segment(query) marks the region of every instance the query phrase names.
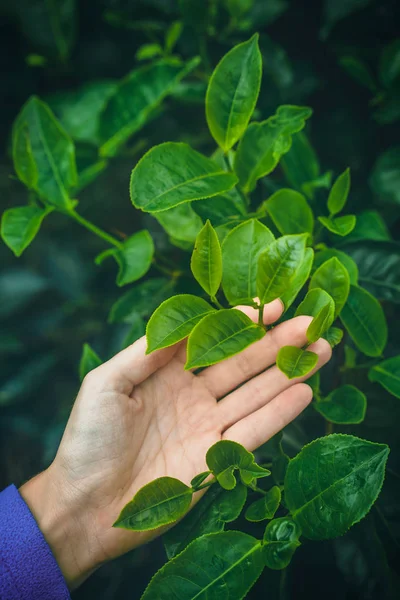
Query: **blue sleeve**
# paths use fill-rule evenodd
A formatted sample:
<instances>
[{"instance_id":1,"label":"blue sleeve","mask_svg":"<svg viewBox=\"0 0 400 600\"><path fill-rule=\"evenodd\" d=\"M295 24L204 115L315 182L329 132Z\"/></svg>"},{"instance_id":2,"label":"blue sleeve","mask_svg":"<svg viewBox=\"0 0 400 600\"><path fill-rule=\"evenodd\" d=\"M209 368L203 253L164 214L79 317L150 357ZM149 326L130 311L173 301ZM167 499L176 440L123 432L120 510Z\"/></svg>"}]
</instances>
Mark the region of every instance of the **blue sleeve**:
<instances>
[{"instance_id":1,"label":"blue sleeve","mask_svg":"<svg viewBox=\"0 0 400 600\"><path fill-rule=\"evenodd\" d=\"M61 571L44 537L27 505L13 484L0 493L0 600L70 600L70 595Z\"/></svg>"}]
</instances>

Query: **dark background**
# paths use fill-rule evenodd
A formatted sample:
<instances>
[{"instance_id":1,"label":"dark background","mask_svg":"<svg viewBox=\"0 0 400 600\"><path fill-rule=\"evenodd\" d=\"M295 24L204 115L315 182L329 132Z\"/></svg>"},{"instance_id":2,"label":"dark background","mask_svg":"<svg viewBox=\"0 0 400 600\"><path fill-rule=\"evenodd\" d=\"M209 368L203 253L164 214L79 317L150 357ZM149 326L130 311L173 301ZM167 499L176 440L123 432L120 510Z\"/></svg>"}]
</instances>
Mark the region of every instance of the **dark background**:
<instances>
[{"instance_id":1,"label":"dark background","mask_svg":"<svg viewBox=\"0 0 400 600\"><path fill-rule=\"evenodd\" d=\"M267 118L280 103L307 104L315 110L307 132L317 152L323 172L329 169L337 175L350 165L352 176L351 211L376 208L395 239L400 198L382 201L383 191L371 181L374 165L383 152L399 143L400 87L388 90L378 81L381 50L398 36L400 4L397 0L370 1L366 0L309 1L257 0L253 23L242 32L240 24L221 36L230 18L223 5L215 22L208 23L208 9L224 2L156 0L80 0L67 25L72 33L69 55L63 58L49 29L45 1L29 0L0 1L0 53L1 75L0 100L0 201L2 210L25 203L27 191L15 178L9 150L11 125L22 105L32 93L51 100L52 94L74 89L92 80L121 78L138 65L134 53L149 40L142 21L157 22L162 33L173 20L182 19L182 5L185 27L176 49L185 59L201 52L212 68L233 44L248 38L253 31L260 31L265 68L258 110L261 118ZM4 245L0 245L0 488L12 482L18 485L49 464L53 457L79 385L78 366L83 342L90 342L104 360L118 350L127 327L106 324L109 308L122 292L114 285L115 269L111 263L96 267L92 258L105 247L102 242L59 214L47 219L35 241L19 260ZM396 598L398 555L398 479L389 475L381 498L388 498L389 525L375 510L347 536L332 543L305 543L285 575L266 571L248 597L293 600L321 598L347 600ZM142 217L131 205L128 192L130 171L143 152L152 145L166 140L185 140L204 152L212 152L201 96L198 102L167 99L161 116L134 135L130 155L114 158L102 175L79 195L81 213L109 231L130 233L145 226L152 230L160 253L165 249L165 237L151 217ZM137 599L165 556L160 540L102 568L74 594L77 599ZM374 389L368 397L371 408L363 425L353 430L363 438L390 443L393 452L399 449L398 431L399 401ZM339 61L345 55L364 60L378 82L374 92L353 79ZM78 147L78 161L83 164L95 157L93 148ZM312 420L304 433L301 420L295 431L301 445L314 425ZM398 344L399 323L391 321L391 344ZM30 66L32 53L43 57L43 66ZM400 185L400 164L391 174ZM322 434L317 423L311 437ZM395 309L388 310L394 320Z\"/></svg>"}]
</instances>

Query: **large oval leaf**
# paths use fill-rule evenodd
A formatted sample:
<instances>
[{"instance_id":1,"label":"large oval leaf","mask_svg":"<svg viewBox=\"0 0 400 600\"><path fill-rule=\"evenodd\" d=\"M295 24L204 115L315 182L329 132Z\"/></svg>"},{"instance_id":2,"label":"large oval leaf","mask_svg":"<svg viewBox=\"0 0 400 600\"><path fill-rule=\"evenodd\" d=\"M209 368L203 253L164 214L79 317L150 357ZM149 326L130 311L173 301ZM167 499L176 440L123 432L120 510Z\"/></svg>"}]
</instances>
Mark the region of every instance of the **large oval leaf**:
<instances>
[{"instance_id":1,"label":"large oval leaf","mask_svg":"<svg viewBox=\"0 0 400 600\"><path fill-rule=\"evenodd\" d=\"M254 455L248 451L241 445L233 441L227 440L221 440L213 445L207 452L206 457L206 461L207 465L220 484L224 489L231 490L236 486L236 479L233 471L238 470L242 481L247 485L251 483L254 479L265 477L270 475L270 471L258 465L255 461Z\"/></svg>"},{"instance_id":2,"label":"large oval leaf","mask_svg":"<svg viewBox=\"0 0 400 600\"><path fill-rule=\"evenodd\" d=\"M53 211L52 207L42 208L38 206L25 206L7 209L3 214L1 222L1 237L6 244L14 253L18 258L27 247L28 247L35 237L39 230L42 222L46 215Z\"/></svg>"},{"instance_id":3,"label":"large oval leaf","mask_svg":"<svg viewBox=\"0 0 400 600\"><path fill-rule=\"evenodd\" d=\"M230 304L235 305L243 303L248 304L253 302L256 295L256 278L258 266L258 259L260 255L274 239L273 235L267 227L255 219L251 219L239 225L230 231L222 243L223 271L222 285L224 293Z\"/></svg>"},{"instance_id":4,"label":"large oval leaf","mask_svg":"<svg viewBox=\"0 0 400 600\"><path fill-rule=\"evenodd\" d=\"M240 142L235 158L235 171L238 175L241 187L246 191L252 191L258 179L270 173L277 165L281 156L290 150L291 144L291 135L303 129L305 120L311 116L312 112L311 108L285 105L279 107L275 115L260 123L251 123Z\"/></svg>"},{"instance_id":5,"label":"large oval leaf","mask_svg":"<svg viewBox=\"0 0 400 600\"><path fill-rule=\"evenodd\" d=\"M296 234L306 232L312 234L314 223L313 213L304 196L298 192L290 189L280 189L263 203L263 208L266 208L270 217L281 234Z\"/></svg>"},{"instance_id":6,"label":"large oval leaf","mask_svg":"<svg viewBox=\"0 0 400 600\"><path fill-rule=\"evenodd\" d=\"M290 286L284 291L280 297L284 305L286 310L290 307L305 284L309 277L312 268L314 256L314 252L312 248L306 248L303 260L296 270L294 276L292 277Z\"/></svg>"},{"instance_id":7,"label":"large oval leaf","mask_svg":"<svg viewBox=\"0 0 400 600\"><path fill-rule=\"evenodd\" d=\"M381 362L370 369L368 375L370 381L377 382L381 384L387 391L398 398L400 398L400 356L396 356Z\"/></svg>"},{"instance_id":8,"label":"large oval leaf","mask_svg":"<svg viewBox=\"0 0 400 600\"><path fill-rule=\"evenodd\" d=\"M331 258L336 257L343 265L347 270L349 274L350 283L356 285L358 282L358 268L356 262L346 252L333 248L327 248L316 253L313 266L313 270L315 270L325 262Z\"/></svg>"},{"instance_id":9,"label":"large oval leaf","mask_svg":"<svg viewBox=\"0 0 400 600\"><path fill-rule=\"evenodd\" d=\"M205 291L209 295L213 298L216 294L220 285L222 277L222 256L220 243L217 234L208 220L200 231L196 239L193 253L191 259L191 269L195 278Z\"/></svg>"},{"instance_id":10,"label":"large oval leaf","mask_svg":"<svg viewBox=\"0 0 400 600\"><path fill-rule=\"evenodd\" d=\"M284 569L288 566L295 551L300 545L299 538L301 534L300 528L296 522L287 517L272 520L266 527L263 539L263 554L266 566L271 569L278 570Z\"/></svg>"},{"instance_id":11,"label":"large oval leaf","mask_svg":"<svg viewBox=\"0 0 400 600\"><path fill-rule=\"evenodd\" d=\"M147 348L146 353L170 346L187 337L197 323L207 314L215 311L206 301L201 298L188 294L181 294L168 299L161 304L153 314L148 322L146 331L147 341Z\"/></svg>"},{"instance_id":12,"label":"large oval leaf","mask_svg":"<svg viewBox=\"0 0 400 600\"><path fill-rule=\"evenodd\" d=\"M308 235L306 234L284 236L271 243L266 250L259 255L257 278L257 294L261 303L265 304L277 298L291 286L292 279L304 258L306 240Z\"/></svg>"},{"instance_id":13,"label":"large oval leaf","mask_svg":"<svg viewBox=\"0 0 400 600\"><path fill-rule=\"evenodd\" d=\"M154 529L172 523L185 514L189 508L191 503L193 494L192 489L179 480L171 477L161 477L153 481L146 485L137 492L132 501L127 504L123 509L113 526L138 531L145 531Z\"/></svg>"},{"instance_id":14,"label":"large oval leaf","mask_svg":"<svg viewBox=\"0 0 400 600\"><path fill-rule=\"evenodd\" d=\"M290 379L307 375L317 364L318 360L318 355L313 352L309 351L293 346L283 346L279 351L277 356L276 363L279 369Z\"/></svg>"},{"instance_id":15,"label":"large oval leaf","mask_svg":"<svg viewBox=\"0 0 400 600\"><path fill-rule=\"evenodd\" d=\"M207 121L211 134L222 149L226 152L241 138L247 126L256 104L260 88L262 71L262 58L258 46L258 34L254 34L251 39L232 48L222 59L212 74L207 91L206 102L206 113Z\"/></svg>"},{"instance_id":16,"label":"large oval leaf","mask_svg":"<svg viewBox=\"0 0 400 600\"><path fill-rule=\"evenodd\" d=\"M153 578L142 596L142 600L170 600L175 597L181 600L193 600L203 598L209 600L220 600L225 597L240 600L245 597L260 575L264 567L260 541L244 533L235 531L230 531L205 535L195 540L181 553L165 565Z\"/></svg>"},{"instance_id":17,"label":"large oval leaf","mask_svg":"<svg viewBox=\"0 0 400 600\"><path fill-rule=\"evenodd\" d=\"M350 286L350 278L347 270L343 265L336 257L332 257L332 258L323 263L315 272L310 280L309 289L320 288L326 291L333 298L335 305L335 317L339 314L346 302L349 294Z\"/></svg>"},{"instance_id":18,"label":"large oval leaf","mask_svg":"<svg viewBox=\"0 0 400 600\"><path fill-rule=\"evenodd\" d=\"M204 317L193 329L189 337L187 349L187 361L184 369L198 368L211 365L240 352L251 344L265 336L265 330L257 325L241 311L234 309L223 309Z\"/></svg>"},{"instance_id":19,"label":"large oval leaf","mask_svg":"<svg viewBox=\"0 0 400 600\"><path fill-rule=\"evenodd\" d=\"M142 157L132 172L130 186L131 199L134 206L148 212L156 212L168 209L188 201L212 197L229 190L238 182L234 174L225 171L212 161L183 143L167 142L154 147Z\"/></svg>"},{"instance_id":20,"label":"large oval leaf","mask_svg":"<svg viewBox=\"0 0 400 600\"><path fill-rule=\"evenodd\" d=\"M337 424L356 424L360 423L364 420L367 404L366 397L359 389L352 385L343 385L332 392L326 397L313 404L315 410L321 414L327 420Z\"/></svg>"},{"instance_id":21,"label":"large oval leaf","mask_svg":"<svg viewBox=\"0 0 400 600\"><path fill-rule=\"evenodd\" d=\"M350 335L357 347L365 354L373 357L381 355L386 345L388 332L385 316L382 308L378 301L368 292L361 287L351 286L349 296L340 316L341 321Z\"/></svg>"},{"instance_id":22,"label":"large oval leaf","mask_svg":"<svg viewBox=\"0 0 400 600\"><path fill-rule=\"evenodd\" d=\"M385 466L389 451L385 444L377 444L348 435L334 434L313 441L302 449L300 453L289 463L285 479L285 500L294 520L299 524L305 537L316 540L333 538L342 535L354 524L361 520L367 513L378 496L384 477Z\"/></svg>"}]
</instances>

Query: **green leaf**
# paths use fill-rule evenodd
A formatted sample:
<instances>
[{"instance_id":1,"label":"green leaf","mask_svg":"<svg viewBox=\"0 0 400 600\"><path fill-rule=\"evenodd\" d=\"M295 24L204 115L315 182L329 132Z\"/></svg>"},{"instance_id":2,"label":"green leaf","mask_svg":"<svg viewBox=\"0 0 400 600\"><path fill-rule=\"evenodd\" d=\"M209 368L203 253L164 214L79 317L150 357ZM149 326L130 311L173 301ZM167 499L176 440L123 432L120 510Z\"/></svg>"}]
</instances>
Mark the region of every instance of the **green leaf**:
<instances>
[{"instance_id":1,"label":"green leaf","mask_svg":"<svg viewBox=\"0 0 400 600\"><path fill-rule=\"evenodd\" d=\"M121 350L129 346L135 342L140 338L145 335L146 328L145 323L141 317L136 314L134 319L132 317L132 322L128 331L122 341Z\"/></svg>"},{"instance_id":2,"label":"green leaf","mask_svg":"<svg viewBox=\"0 0 400 600\"><path fill-rule=\"evenodd\" d=\"M369 182L372 189L381 201L400 204L400 145L390 148L380 155L375 164Z\"/></svg>"},{"instance_id":3,"label":"green leaf","mask_svg":"<svg viewBox=\"0 0 400 600\"><path fill-rule=\"evenodd\" d=\"M279 349L276 361L278 368L290 379L304 376L314 369L318 361L318 355L313 352L293 346L285 346Z\"/></svg>"},{"instance_id":4,"label":"green leaf","mask_svg":"<svg viewBox=\"0 0 400 600\"><path fill-rule=\"evenodd\" d=\"M396 39L384 47L381 56L379 68L379 73L380 79L383 85L389 88L400 78L400 39Z\"/></svg>"},{"instance_id":5,"label":"green leaf","mask_svg":"<svg viewBox=\"0 0 400 600\"><path fill-rule=\"evenodd\" d=\"M154 147L142 157L132 172L130 187L131 199L134 206L148 212L156 212L168 209L188 201L197 200L218 195L229 190L236 184L237 180L235 176L222 170L216 163L197 152L184 143L167 142Z\"/></svg>"},{"instance_id":6,"label":"green leaf","mask_svg":"<svg viewBox=\"0 0 400 600\"><path fill-rule=\"evenodd\" d=\"M331 347L332 348L333 348L338 345L342 341L343 335L344 333L342 329L335 327L330 327L323 335L322 337L327 340Z\"/></svg>"},{"instance_id":7,"label":"green leaf","mask_svg":"<svg viewBox=\"0 0 400 600\"><path fill-rule=\"evenodd\" d=\"M223 489L230 490L234 489L237 483L234 471L239 470L240 478L245 485L251 484L255 479L265 477L270 475L270 471L258 465L255 461L254 455L238 443L228 440L221 440L213 445L207 452L206 457L206 461L207 465Z\"/></svg>"},{"instance_id":8,"label":"green leaf","mask_svg":"<svg viewBox=\"0 0 400 600\"><path fill-rule=\"evenodd\" d=\"M367 514L378 495L382 485L389 448L384 444L377 444L348 435L334 434L313 441L302 449L300 453L290 462L285 479L285 500L294 520L300 525L303 534L306 538L317 540L333 538L342 535L353 525L359 521Z\"/></svg>"},{"instance_id":9,"label":"green leaf","mask_svg":"<svg viewBox=\"0 0 400 600\"><path fill-rule=\"evenodd\" d=\"M369 369L368 377L370 381L379 383L391 394L400 399L400 356L396 356L383 361Z\"/></svg>"},{"instance_id":10,"label":"green leaf","mask_svg":"<svg viewBox=\"0 0 400 600\"><path fill-rule=\"evenodd\" d=\"M258 34L254 34L251 39L235 46L225 55L215 69L210 79L207 91L206 102L206 115L208 126L212 135L221 148L226 152L240 139L246 129L255 107L260 89L262 70L262 58L258 46Z\"/></svg>"},{"instance_id":11,"label":"green leaf","mask_svg":"<svg viewBox=\"0 0 400 600\"><path fill-rule=\"evenodd\" d=\"M279 107L275 115L260 123L251 123L240 142L235 158L235 171L238 175L241 187L247 192L253 189L258 179L267 175L276 167L281 157L291 149L291 136L304 128L305 120L311 116L312 112L310 108L285 105Z\"/></svg>"},{"instance_id":12,"label":"green leaf","mask_svg":"<svg viewBox=\"0 0 400 600\"><path fill-rule=\"evenodd\" d=\"M136 320L136 316L146 317L150 314L157 308L159 304L172 295L174 287L174 282L162 277L158 278L153 278L136 285L118 299L111 308L108 320L108 322L113 323L122 322L127 323L131 323Z\"/></svg>"},{"instance_id":13,"label":"green leaf","mask_svg":"<svg viewBox=\"0 0 400 600\"><path fill-rule=\"evenodd\" d=\"M281 502L281 491L278 486L274 486L259 499L249 505L244 516L248 521L257 522L273 518Z\"/></svg>"},{"instance_id":14,"label":"green leaf","mask_svg":"<svg viewBox=\"0 0 400 600\"><path fill-rule=\"evenodd\" d=\"M208 295L214 298L220 286L222 277L222 256L220 243L217 235L209 220L200 231L196 239L193 253L191 259L191 269L195 278Z\"/></svg>"},{"instance_id":15,"label":"green leaf","mask_svg":"<svg viewBox=\"0 0 400 600\"><path fill-rule=\"evenodd\" d=\"M152 481L143 487L137 492L132 501L127 504L123 509L113 526L136 531L143 531L152 530L165 525L172 523L185 514L188 510L191 504L193 494L192 489L179 480L171 477L162 477Z\"/></svg>"},{"instance_id":16,"label":"green leaf","mask_svg":"<svg viewBox=\"0 0 400 600\"><path fill-rule=\"evenodd\" d=\"M336 0L333 2L330 0L324 0L323 5L323 25L320 34L322 39L326 39L335 25L341 20L360 10L370 4L372 0Z\"/></svg>"},{"instance_id":17,"label":"green leaf","mask_svg":"<svg viewBox=\"0 0 400 600\"><path fill-rule=\"evenodd\" d=\"M18 258L23 252L31 243L37 234L44 218L53 210L52 207L42 208L38 206L25 206L7 209L3 214L1 224L1 236L6 245L10 248Z\"/></svg>"},{"instance_id":18,"label":"green leaf","mask_svg":"<svg viewBox=\"0 0 400 600\"><path fill-rule=\"evenodd\" d=\"M307 232L312 234L314 225L313 213L304 196L298 192L290 189L281 189L276 192L267 200L263 203L262 207L266 209L274 224L281 234L297 234Z\"/></svg>"},{"instance_id":19,"label":"green leaf","mask_svg":"<svg viewBox=\"0 0 400 600\"><path fill-rule=\"evenodd\" d=\"M163 54L163 49L160 44L156 43L143 44L143 45L139 47L134 57L139 61L152 59Z\"/></svg>"},{"instance_id":20,"label":"green leaf","mask_svg":"<svg viewBox=\"0 0 400 600\"><path fill-rule=\"evenodd\" d=\"M211 473L212 472L208 470L201 473L197 475L191 480L191 484L192 488L197 489L207 478Z\"/></svg>"},{"instance_id":21,"label":"green leaf","mask_svg":"<svg viewBox=\"0 0 400 600\"><path fill-rule=\"evenodd\" d=\"M161 212L154 215L157 220L169 235L175 239L187 242L194 243L197 236L203 225L201 218L197 215L190 204L186 203Z\"/></svg>"},{"instance_id":22,"label":"green leaf","mask_svg":"<svg viewBox=\"0 0 400 600\"><path fill-rule=\"evenodd\" d=\"M379 212L372 210L364 211L357 215L357 221L354 230L349 235L345 241L347 243L356 241L370 239L368 240L390 241L391 237L386 224Z\"/></svg>"},{"instance_id":23,"label":"green leaf","mask_svg":"<svg viewBox=\"0 0 400 600\"><path fill-rule=\"evenodd\" d=\"M347 253L337 249L333 248L327 248L323 250L316 253L314 260L313 269L316 269L332 257L336 257L343 265L347 270L349 275L350 283L356 285L358 281L358 268L356 263Z\"/></svg>"},{"instance_id":24,"label":"green leaf","mask_svg":"<svg viewBox=\"0 0 400 600\"><path fill-rule=\"evenodd\" d=\"M207 598L207 600L220 600L224 597L239 600L245 597L260 575L264 567L260 541L244 533L235 531L230 531L205 535L195 540L181 553L166 564L153 578L142 596L142 600L170 600L175 597L181 600L193 600L197 598Z\"/></svg>"},{"instance_id":25,"label":"green leaf","mask_svg":"<svg viewBox=\"0 0 400 600\"><path fill-rule=\"evenodd\" d=\"M216 311L206 301L201 298L188 294L176 295L164 301L153 314L148 322L146 331L147 339L147 348L146 353L170 346L174 344L188 336L196 324L207 314Z\"/></svg>"},{"instance_id":26,"label":"green leaf","mask_svg":"<svg viewBox=\"0 0 400 600\"><path fill-rule=\"evenodd\" d=\"M350 76L358 83L364 86L368 89L374 93L376 93L377 89L377 84L367 64L357 58L353 56L344 56L339 59L339 63Z\"/></svg>"},{"instance_id":27,"label":"green leaf","mask_svg":"<svg viewBox=\"0 0 400 600\"><path fill-rule=\"evenodd\" d=\"M155 110L166 96L171 93L180 80L193 70L199 64L199 59L195 58L186 63L163 60L133 71L119 83L114 93L108 100L100 116L99 133L103 143L100 149L100 156L114 156L119 148L154 115Z\"/></svg>"},{"instance_id":28,"label":"green leaf","mask_svg":"<svg viewBox=\"0 0 400 600\"><path fill-rule=\"evenodd\" d=\"M351 244L345 247L346 253L354 260L358 267L359 271L359 284L379 299L400 304L400 245L395 243L372 241Z\"/></svg>"},{"instance_id":29,"label":"green leaf","mask_svg":"<svg viewBox=\"0 0 400 600\"><path fill-rule=\"evenodd\" d=\"M83 381L84 377L92 370L101 365L103 361L91 347L88 343L83 345L82 353L79 366L79 376L81 381Z\"/></svg>"},{"instance_id":30,"label":"green leaf","mask_svg":"<svg viewBox=\"0 0 400 600\"><path fill-rule=\"evenodd\" d=\"M312 248L306 248L303 260L296 270L294 275L291 280L291 285L282 294L280 298L284 304L286 311L290 307L305 284L309 277L313 263L314 256L314 252Z\"/></svg>"},{"instance_id":31,"label":"green leaf","mask_svg":"<svg viewBox=\"0 0 400 600\"><path fill-rule=\"evenodd\" d=\"M222 287L227 300L233 305L253 303L256 295L256 278L258 266L258 260L260 255L275 238L267 227L255 219L251 219L237 226L228 233L223 242L222 247L223 270Z\"/></svg>"},{"instance_id":32,"label":"green leaf","mask_svg":"<svg viewBox=\"0 0 400 600\"><path fill-rule=\"evenodd\" d=\"M321 414L324 418L333 423L338 424L360 424L364 419L367 406L367 402L366 397L359 389L352 385L343 385L332 392L326 397L313 404L314 409Z\"/></svg>"},{"instance_id":33,"label":"green leaf","mask_svg":"<svg viewBox=\"0 0 400 600\"><path fill-rule=\"evenodd\" d=\"M119 270L117 278L117 285L122 286L135 281L143 276L149 269L151 265L154 252L154 244L152 238L147 230L143 230L136 233L122 243L120 248L112 249L106 251L97 256L95 260L96 264L101 264L106 257L113 256L119 266Z\"/></svg>"},{"instance_id":34,"label":"green leaf","mask_svg":"<svg viewBox=\"0 0 400 600\"><path fill-rule=\"evenodd\" d=\"M241 311L234 309L223 309L205 316L194 328L189 337L187 348L187 361L184 369L190 369L209 366L238 353L265 335L265 330L257 325Z\"/></svg>"},{"instance_id":35,"label":"green leaf","mask_svg":"<svg viewBox=\"0 0 400 600\"><path fill-rule=\"evenodd\" d=\"M350 178L350 170L348 167L335 181L330 191L327 203L328 211L329 209L330 216L336 215L338 213L342 211L347 201L351 183Z\"/></svg>"},{"instance_id":36,"label":"green leaf","mask_svg":"<svg viewBox=\"0 0 400 600\"><path fill-rule=\"evenodd\" d=\"M334 302L331 297L326 305L321 308L317 315L315 316L307 329L306 334L308 342L311 343L315 342L322 337L325 332L329 329L332 324L334 320L334 316L335 306Z\"/></svg>"},{"instance_id":37,"label":"green leaf","mask_svg":"<svg viewBox=\"0 0 400 600\"><path fill-rule=\"evenodd\" d=\"M356 225L356 215L345 215L338 217L318 217L318 219L324 227L333 233L342 237L346 236L352 232Z\"/></svg>"},{"instance_id":38,"label":"green leaf","mask_svg":"<svg viewBox=\"0 0 400 600\"><path fill-rule=\"evenodd\" d=\"M309 289L320 288L328 292L335 302L335 318L340 313L348 298L350 287L350 278L347 270L340 261L336 257L332 257L321 265L315 272L310 280Z\"/></svg>"},{"instance_id":39,"label":"green leaf","mask_svg":"<svg viewBox=\"0 0 400 600\"><path fill-rule=\"evenodd\" d=\"M266 566L271 569L278 570L284 569L288 566L295 551L300 545L299 539L301 531L297 523L287 517L283 517L272 521L267 525L264 535L263 542L263 554Z\"/></svg>"},{"instance_id":40,"label":"green leaf","mask_svg":"<svg viewBox=\"0 0 400 600\"><path fill-rule=\"evenodd\" d=\"M340 317L343 324L359 350L368 356L374 357L381 355L386 345L388 332L385 316L382 308L378 301L368 292L362 288L351 285L350 292L347 302L342 311Z\"/></svg>"},{"instance_id":41,"label":"green leaf","mask_svg":"<svg viewBox=\"0 0 400 600\"><path fill-rule=\"evenodd\" d=\"M240 483L232 490L225 490L217 485L213 485L188 514L178 523L163 536L164 545L169 560L178 554L183 550L194 540L203 535L223 531L226 523L236 520L239 516L243 508L247 495L247 487Z\"/></svg>"},{"instance_id":42,"label":"green leaf","mask_svg":"<svg viewBox=\"0 0 400 600\"><path fill-rule=\"evenodd\" d=\"M59 208L66 209L73 207L73 202L69 196L69 192L77 183L77 176L74 144L56 119L48 106L33 95L23 107L14 124L12 138L14 167L20 180L30 189L36 191L41 198L50 204Z\"/></svg>"},{"instance_id":43,"label":"green leaf","mask_svg":"<svg viewBox=\"0 0 400 600\"><path fill-rule=\"evenodd\" d=\"M303 185L317 179L320 174L320 167L317 155L304 132L299 132L293 136L291 149L282 157L281 165L288 183L299 191L303 190Z\"/></svg>"},{"instance_id":44,"label":"green leaf","mask_svg":"<svg viewBox=\"0 0 400 600\"><path fill-rule=\"evenodd\" d=\"M238 191L234 188L226 194L207 199L196 201L193 207L193 209L205 222L208 218L214 227L221 225L227 224L227 220L233 222L233 218L237 220L246 218L247 210L243 200L234 193Z\"/></svg>"},{"instance_id":45,"label":"green leaf","mask_svg":"<svg viewBox=\"0 0 400 600\"><path fill-rule=\"evenodd\" d=\"M180 21L173 21L169 27L166 33L165 40L165 49L168 54L172 52L182 33L183 27L183 23Z\"/></svg>"},{"instance_id":46,"label":"green leaf","mask_svg":"<svg viewBox=\"0 0 400 600\"><path fill-rule=\"evenodd\" d=\"M307 234L302 234L298 235L290 235L284 236L269 244L267 250L260 254L258 263L257 284L257 294L261 303L265 304L277 298L290 287L293 278L297 270L304 259L305 249Z\"/></svg>"}]
</instances>

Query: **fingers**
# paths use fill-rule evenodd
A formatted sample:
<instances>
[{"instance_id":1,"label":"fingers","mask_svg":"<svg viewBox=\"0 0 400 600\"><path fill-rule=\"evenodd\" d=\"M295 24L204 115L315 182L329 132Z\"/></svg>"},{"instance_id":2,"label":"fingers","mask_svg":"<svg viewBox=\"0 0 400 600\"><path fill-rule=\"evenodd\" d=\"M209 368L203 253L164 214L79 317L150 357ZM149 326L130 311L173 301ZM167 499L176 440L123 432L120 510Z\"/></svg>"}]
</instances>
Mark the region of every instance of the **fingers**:
<instances>
[{"instance_id":1,"label":"fingers","mask_svg":"<svg viewBox=\"0 0 400 600\"><path fill-rule=\"evenodd\" d=\"M301 383L297 383L277 396L266 405L255 412L236 423L225 431L222 438L231 440L240 443L249 451L253 451L267 441L274 435L280 431L301 413L308 405L311 401L312 397L312 390L307 384Z\"/></svg>"},{"instance_id":2,"label":"fingers","mask_svg":"<svg viewBox=\"0 0 400 600\"><path fill-rule=\"evenodd\" d=\"M306 380L329 360L331 356L331 349L329 344L325 339L320 339L308 348L318 355L318 362L316 368L304 377L289 380L286 375L279 370L277 366L273 366L259 375L253 378L242 386L227 396L219 402L216 408L218 414L218 420L221 424L223 430L231 426L236 422L253 413L270 402L277 396L294 385Z\"/></svg>"},{"instance_id":3,"label":"fingers","mask_svg":"<svg viewBox=\"0 0 400 600\"><path fill-rule=\"evenodd\" d=\"M298 316L277 326L266 334L260 341L256 342L239 354L210 367L201 372L198 377L202 379L205 385L216 398L220 398L246 381L275 363L277 353L282 346L291 345L301 347L307 342L306 335L306 330L313 318L306 316Z\"/></svg>"}]
</instances>

